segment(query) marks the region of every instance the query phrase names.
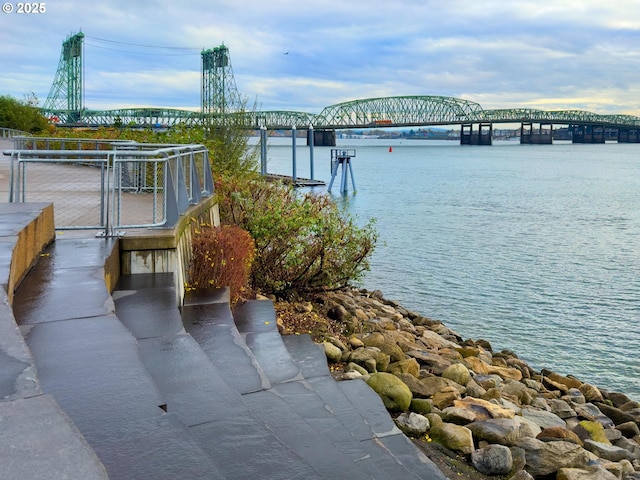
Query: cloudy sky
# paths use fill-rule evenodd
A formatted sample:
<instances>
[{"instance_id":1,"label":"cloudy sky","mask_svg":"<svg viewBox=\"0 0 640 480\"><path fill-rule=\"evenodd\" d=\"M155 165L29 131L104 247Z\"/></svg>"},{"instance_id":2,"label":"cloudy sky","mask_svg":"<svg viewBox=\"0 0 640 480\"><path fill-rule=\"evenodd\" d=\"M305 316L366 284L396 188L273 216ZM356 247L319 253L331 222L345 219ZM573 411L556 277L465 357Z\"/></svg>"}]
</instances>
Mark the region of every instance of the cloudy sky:
<instances>
[{"instance_id":1,"label":"cloudy sky","mask_svg":"<svg viewBox=\"0 0 640 480\"><path fill-rule=\"evenodd\" d=\"M90 109L141 106L198 108L200 104L200 50L224 44L229 48L236 83L241 95L263 110L297 110L317 113L327 105L362 98L404 95L438 95L460 97L480 103L485 108L583 109L599 113L624 113L640 115L640 0L333 0L47 0L44 13L16 14L18 2L10 1L14 13L0 13L0 94L20 98L33 91L42 102L47 96L59 62L61 44L68 35L82 31L85 35L85 106Z\"/></svg>"}]
</instances>

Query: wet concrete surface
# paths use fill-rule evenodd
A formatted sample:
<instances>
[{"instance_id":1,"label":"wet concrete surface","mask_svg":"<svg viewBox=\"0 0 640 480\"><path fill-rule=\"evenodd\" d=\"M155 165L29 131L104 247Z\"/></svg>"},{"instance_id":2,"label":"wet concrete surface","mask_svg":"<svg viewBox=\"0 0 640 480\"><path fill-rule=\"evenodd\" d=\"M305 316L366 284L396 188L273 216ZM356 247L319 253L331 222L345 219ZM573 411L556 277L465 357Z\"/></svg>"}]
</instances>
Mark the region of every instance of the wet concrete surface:
<instances>
[{"instance_id":1,"label":"wet concrete surface","mask_svg":"<svg viewBox=\"0 0 640 480\"><path fill-rule=\"evenodd\" d=\"M246 344L254 355L269 380L273 384L302 378L300 372L283 343L277 327L275 313L272 302L268 300L252 300L237 306L234 312L235 323Z\"/></svg>"},{"instance_id":2,"label":"wet concrete surface","mask_svg":"<svg viewBox=\"0 0 640 480\"><path fill-rule=\"evenodd\" d=\"M127 424L135 419L157 416L163 413L159 406L166 403L139 358L137 341L114 315L42 323L22 327L28 345L35 359L43 392L52 394L63 409L72 419L91 444L102 436L105 425L121 425L124 431L128 431Z\"/></svg>"},{"instance_id":3,"label":"wet concrete surface","mask_svg":"<svg viewBox=\"0 0 640 480\"><path fill-rule=\"evenodd\" d=\"M269 423L260 422L253 416L249 414L225 419L220 422L212 422L191 427L190 431L209 455L218 460L221 469L229 479L259 479L282 480L302 479L307 480L319 480L324 478L296 453L285 445L281 439L275 436Z\"/></svg>"},{"instance_id":4,"label":"wet concrete surface","mask_svg":"<svg viewBox=\"0 0 640 480\"><path fill-rule=\"evenodd\" d=\"M228 384L241 394L253 392L270 388L271 384L259 363L240 335L238 331L228 304L222 303L184 306L182 310L182 316L186 331L195 339Z\"/></svg>"},{"instance_id":5,"label":"wet concrete surface","mask_svg":"<svg viewBox=\"0 0 640 480\"><path fill-rule=\"evenodd\" d=\"M326 356L323 345L315 344L309 335L284 335L281 338L292 359L298 367L303 377L307 380L316 377L322 377L330 375Z\"/></svg>"},{"instance_id":6,"label":"wet concrete surface","mask_svg":"<svg viewBox=\"0 0 640 480\"><path fill-rule=\"evenodd\" d=\"M139 339L158 337L180 333L184 331L180 312L176 304L176 293L173 283L173 275L169 274L156 275L152 274L142 274L138 275L123 275L112 295L114 300L116 312L121 322ZM160 278L154 279L155 275Z\"/></svg>"},{"instance_id":7,"label":"wet concrete surface","mask_svg":"<svg viewBox=\"0 0 640 480\"><path fill-rule=\"evenodd\" d=\"M222 421L227 418L246 413L246 408L239 393L228 385L210 362L195 340L188 334L152 338L140 341L140 354L143 362L166 400L168 413L175 413L187 427L214 421Z\"/></svg>"},{"instance_id":8,"label":"wet concrete surface","mask_svg":"<svg viewBox=\"0 0 640 480\"><path fill-rule=\"evenodd\" d=\"M6 439L9 443L2 441L0 451L0 477L7 480L18 479L57 480L64 479L107 480L107 473L95 454L78 433L76 428L63 413L50 395L41 395L7 402L0 402L0 439Z\"/></svg>"},{"instance_id":9,"label":"wet concrete surface","mask_svg":"<svg viewBox=\"0 0 640 480\"><path fill-rule=\"evenodd\" d=\"M237 479L241 478L290 479L380 479L445 478L395 426L379 398L363 381L335 382L329 372L323 350L307 336L280 337L271 301L250 301L238 307L233 316L228 303L228 291L211 291L190 297L180 313L175 304L175 287L172 274L122 276L112 297L106 291L102 266L112 247L87 240L66 240L49 249L28 276L16 295L22 332L38 369L42 391L52 396L92 448L112 479ZM7 378L0 376L0 391L18 372L21 360L5 359Z\"/></svg>"}]
</instances>

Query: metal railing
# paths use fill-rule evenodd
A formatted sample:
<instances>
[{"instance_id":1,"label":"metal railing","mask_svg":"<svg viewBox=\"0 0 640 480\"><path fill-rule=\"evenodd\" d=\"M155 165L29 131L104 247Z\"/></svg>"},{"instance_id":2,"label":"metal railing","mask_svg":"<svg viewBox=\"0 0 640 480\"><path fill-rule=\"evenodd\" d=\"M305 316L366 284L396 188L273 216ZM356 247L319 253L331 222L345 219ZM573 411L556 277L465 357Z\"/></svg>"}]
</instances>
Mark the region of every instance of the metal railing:
<instances>
[{"instance_id":1,"label":"metal railing","mask_svg":"<svg viewBox=\"0 0 640 480\"><path fill-rule=\"evenodd\" d=\"M12 138L18 136L22 136L27 135L27 132L15 129L3 127L0 127L0 138Z\"/></svg>"},{"instance_id":2,"label":"metal railing","mask_svg":"<svg viewBox=\"0 0 640 480\"><path fill-rule=\"evenodd\" d=\"M187 209L213 193L213 185L208 150L202 145L145 144L127 141L18 137L14 139L16 149L4 151L11 159L9 186L9 202L22 202L53 201L56 227L61 230L70 229L99 229L101 235L112 236L121 233L116 230L131 228L168 228L173 226Z\"/></svg>"}]
</instances>

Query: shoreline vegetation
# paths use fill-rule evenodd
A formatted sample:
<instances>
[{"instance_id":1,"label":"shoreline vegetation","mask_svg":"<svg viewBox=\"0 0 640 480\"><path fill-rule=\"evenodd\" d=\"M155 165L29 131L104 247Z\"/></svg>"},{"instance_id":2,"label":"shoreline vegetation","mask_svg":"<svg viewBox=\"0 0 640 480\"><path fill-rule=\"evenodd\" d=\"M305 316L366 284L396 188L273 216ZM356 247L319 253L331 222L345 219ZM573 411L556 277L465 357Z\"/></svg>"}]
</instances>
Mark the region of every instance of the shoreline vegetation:
<instances>
[{"instance_id":1,"label":"shoreline vegetation","mask_svg":"<svg viewBox=\"0 0 640 480\"><path fill-rule=\"evenodd\" d=\"M305 296L291 301L274 300L280 334L308 334L324 348L332 375L337 381L366 381L379 395L397 424L448 477L479 480L496 478L517 480L530 478L557 479L640 479L640 403L621 392L610 392L575 378L544 369L537 372L510 350L495 351L489 341L482 339L465 339L443 323L406 309L380 292L346 288L339 291Z\"/></svg>"}]
</instances>

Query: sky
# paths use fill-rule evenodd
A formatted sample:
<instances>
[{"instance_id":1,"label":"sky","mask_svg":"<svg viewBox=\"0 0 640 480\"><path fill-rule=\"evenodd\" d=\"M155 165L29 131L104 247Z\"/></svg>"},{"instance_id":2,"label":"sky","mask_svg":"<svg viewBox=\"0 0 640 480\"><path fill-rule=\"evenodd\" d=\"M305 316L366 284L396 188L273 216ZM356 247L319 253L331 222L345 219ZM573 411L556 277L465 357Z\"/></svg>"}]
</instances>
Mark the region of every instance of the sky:
<instances>
[{"instance_id":1,"label":"sky","mask_svg":"<svg viewBox=\"0 0 640 480\"><path fill-rule=\"evenodd\" d=\"M21 99L34 92L42 104L47 97L59 63L62 41L81 30L84 35L85 108L108 109L136 107L200 108L201 50L223 44L229 49L237 90L257 110L289 110L319 113L325 106L358 99L410 95L432 95L457 97L480 103L485 108L580 109L602 114L640 114L640 1L636 0L188 0L51 0L44 2L44 13L17 14L18 2L4 2L3 11L12 6L13 13L0 13L0 94Z\"/></svg>"}]
</instances>

